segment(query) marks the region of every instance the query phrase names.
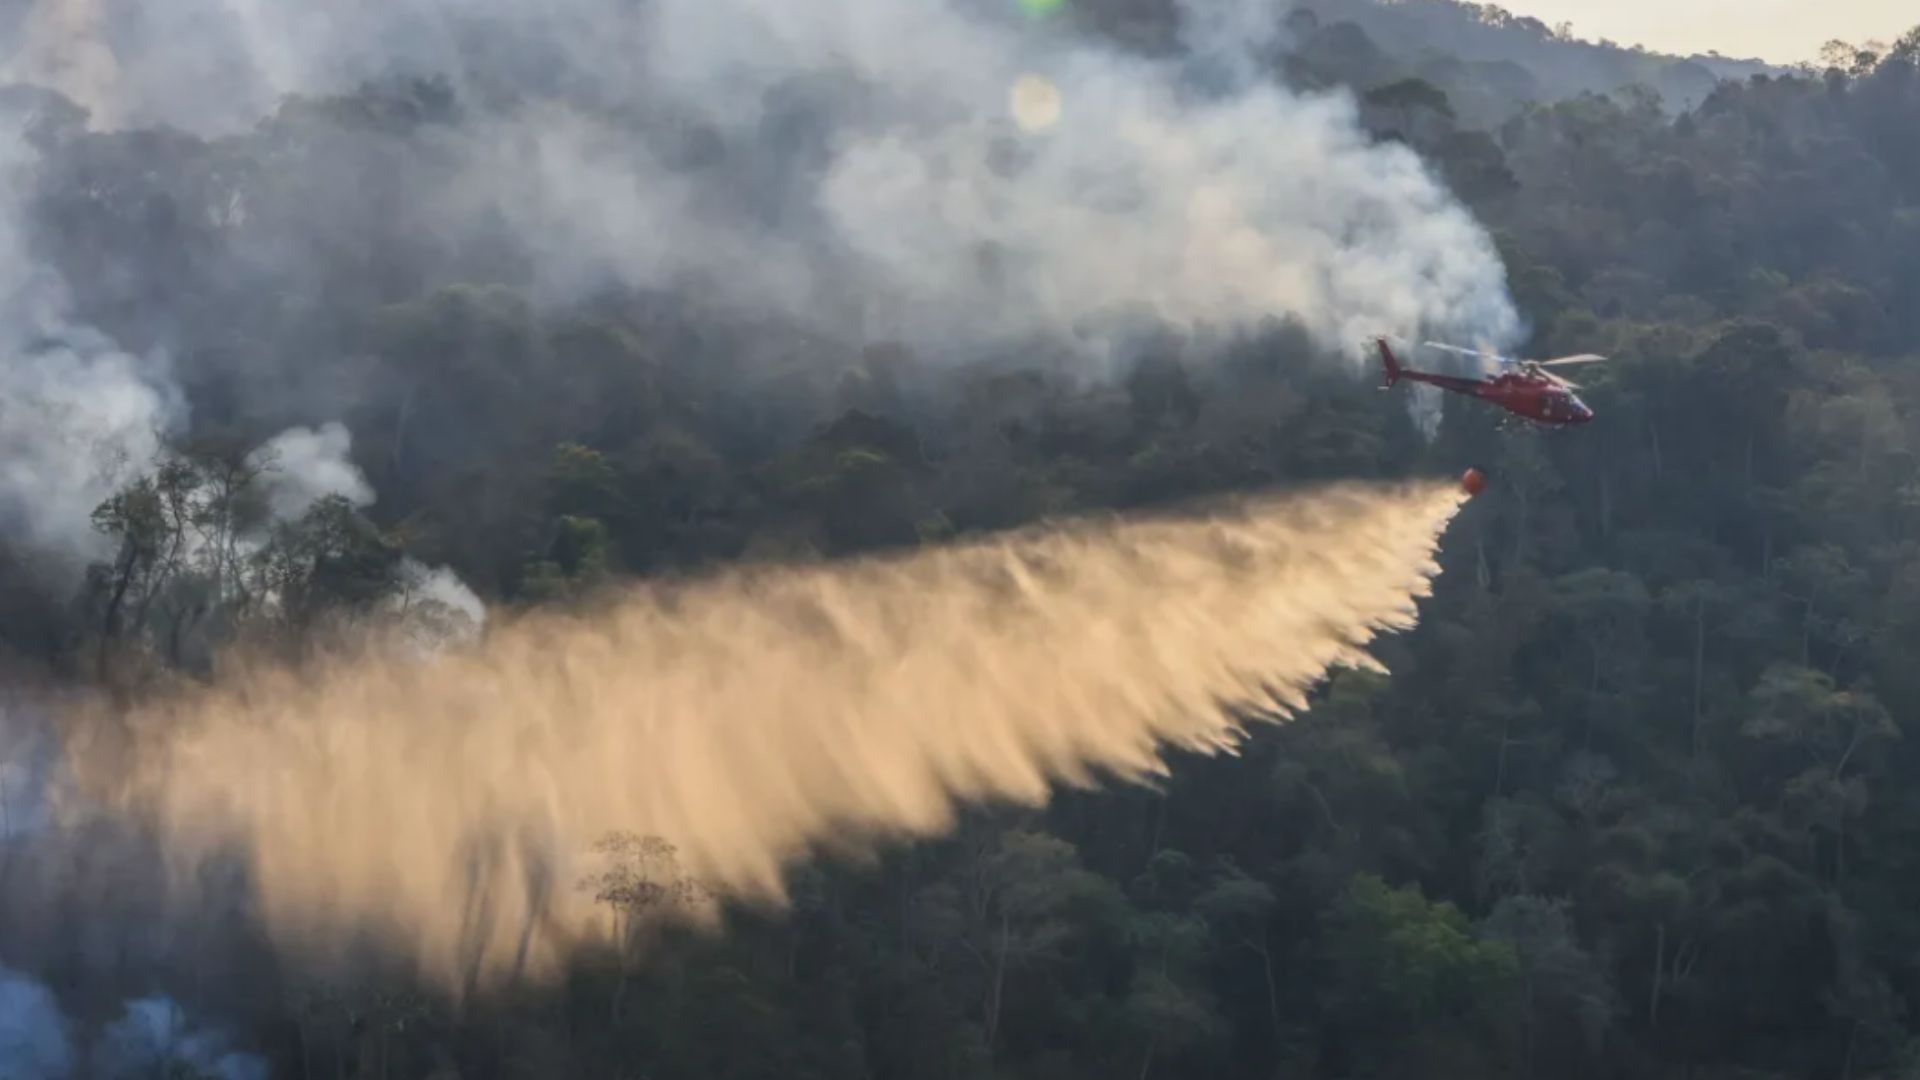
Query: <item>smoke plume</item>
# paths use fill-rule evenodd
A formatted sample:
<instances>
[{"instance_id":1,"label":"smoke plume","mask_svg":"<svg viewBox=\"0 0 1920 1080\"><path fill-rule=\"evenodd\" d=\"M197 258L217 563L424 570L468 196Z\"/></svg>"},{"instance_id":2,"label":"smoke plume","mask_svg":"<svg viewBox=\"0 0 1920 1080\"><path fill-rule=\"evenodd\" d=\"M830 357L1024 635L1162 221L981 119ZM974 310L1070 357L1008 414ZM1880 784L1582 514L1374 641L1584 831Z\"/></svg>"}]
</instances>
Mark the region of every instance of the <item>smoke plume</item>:
<instances>
[{"instance_id":1,"label":"smoke plume","mask_svg":"<svg viewBox=\"0 0 1920 1080\"><path fill-rule=\"evenodd\" d=\"M551 972L579 944L608 932L607 909L670 896L683 879L719 897L778 903L786 866L822 847L854 848L943 831L963 801L1043 802L1054 786L1158 774L1165 748L1230 751L1250 714L1289 716L1331 665L1374 665L1363 649L1378 631L1410 627L1433 572L1435 543L1463 497L1450 485L1353 486L1234 501L1180 515L1061 524L991 540L845 564L740 568L704 580L634 587L585 612L536 614L495 626L482 644L417 660L378 649L305 668L244 666L213 689L186 691L139 708L124 739L105 723L69 743L63 809L103 805L155 826L187 905L201 868L219 856L240 856L268 926L281 945L318 959L369 936L455 990L506 975ZM594 858L594 845L611 834L629 836Z\"/></svg>"},{"instance_id":2,"label":"smoke plume","mask_svg":"<svg viewBox=\"0 0 1920 1080\"><path fill-rule=\"evenodd\" d=\"M268 472L269 502L274 515L283 520L295 520L318 500L334 494L357 506L366 506L376 500L372 487L350 458L351 436L343 424L329 423L318 430L294 428L281 433L256 451L256 459Z\"/></svg>"},{"instance_id":3,"label":"smoke plume","mask_svg":"<svg viewBox=\"0 0 1920 1080\"><path fill-rule=\"evenodd\" d=\"M0 966L0 1063L1 1075L29 1080L50 1080L68 1075L71 1068L71 1052L68 1042L66 1021L52 995L44 986Z\"/></svg>"},{"instance_id":4,"label":"smoke plume","mask_svg":"<svg viewBox=\"0 0 1920 1080\"><path fill-rule=\"evenodd\" d=\"M0 109L0 530L40 552L79 560L98 553L100 544L89 523L92 509L158 453L164 436L185 423L184 401L168 375L164 356L141 360L125 353L101 334L71 321L66 284L32 259L26 235L24 193L31 189L35 156L28 142L27 118Z\"/></svg>"},{"instance_id":5,"label":"smoke plume","mask_svg":"<svg viewBox=\"0 0 1920 1080\"><path fill-rule=\"evenodd\" d=\"M54 995L42 984L0 965L0 1076L8 1080L65 1080L76 1075L121 1080L184 1074L218 1080L264 1080L270 1074L263 1060L229 1046L229 1037L218 1029L195 1027L177 1003L161 995L126 1002L120 1018L92 1033L63 1013ZM75 1034L92 1035L76 1048Z\"/></svg>"},{"instance_id":6,"label":"smoke plume","mask_svg":"<svg viewBox=\"0 0 1920 1080\"><path fill-rule=\"evenodd\" d=\"M844 0L798 7L769 0L563 0L534 9L506 0L331 4L322 18L306 4L38 0L40 36L20 46L14 70L47 74L103 117L217 134L240 131L288 93L345 92L361 79L391 75L447 78L466 110L456 130L434 137L452 176L415 210L446 241L503 221L527 249L547 299L573 299L608 285L673 291L744 314L795 320L830 334L910 341L927 356L1019 347L1041 340L1078 342L1083 366L1110 358L1115 327L1146 317L1191 331L1231 333L1283 314L1301 321L1326 348L1347 353L1364 335L1436 333L1506 347L1520 329L1491 240L1409 149L1369 141L1347 94L1302 96L1277 85L1254 45L1281 38L1278 11L1264 2L1185 7L1185 58L1134 56L1071 28L1064 17L952 0ZM311 213L373 213L359 204Z\"/></svg>"},{"instance_id":7,"label":"smoke plume","mask_svg":"<svg viewBox=\"0 0 1920 1080\"><path fill-rule=\"evenodd\" d=\"M53 86L88 108L95 131L167 125L203 135L261 139L251 169L225 170L213 154L176 203L200 242L191 261L229 289L233 316L204 327L178 312L125 314L109 336L74 316L75 297L131 274L169 272L121 252L103 281L63 281L50 269L69 233L36 228L33 199L42 152L19 115L0 125L0 528L20 546L84 561L102 555L90 511L192 424L182 384L245 383L256 412L308 414L309 433L282 435L293 501L325 489L373 499L345 462L345 411L371 403L262 401L347 360L251 358L245 372L176 372L172 364L214 364L227 322L272 321L290 298L330 294L366 250L422 265L421 281L446 283L473 269L454 255L509 238L536 298L562 306L612 286L665 292L742 325L804 326L844 345L900 340L925 364L989 356L1064 356L1075 374L1105 378L1128 359L1143 327L1176 326L1198 353L1283 316L1338 353L1373 333L1436 334L1505 348L1521 332L1491 240L1409 149L1368 140L1345 93L1305 96L1278 85L1264 57L1284 35L1272 4L1181 5L1183 55L1151 59L1079 31L1058 4L1003 8L954 0L845 0L799 7L767 0L562 0L532 9L513 0L229 4L223 0L32 0L0 55L0 76ZM459 107L401 139L344 128L307 156L278 153L256 126L293 94L348 93L363 79L445 78ZM365 398L397 391L340 374L331 381ZM169 345L124 351L112 338Z\"/></svg>"}]
</instances>

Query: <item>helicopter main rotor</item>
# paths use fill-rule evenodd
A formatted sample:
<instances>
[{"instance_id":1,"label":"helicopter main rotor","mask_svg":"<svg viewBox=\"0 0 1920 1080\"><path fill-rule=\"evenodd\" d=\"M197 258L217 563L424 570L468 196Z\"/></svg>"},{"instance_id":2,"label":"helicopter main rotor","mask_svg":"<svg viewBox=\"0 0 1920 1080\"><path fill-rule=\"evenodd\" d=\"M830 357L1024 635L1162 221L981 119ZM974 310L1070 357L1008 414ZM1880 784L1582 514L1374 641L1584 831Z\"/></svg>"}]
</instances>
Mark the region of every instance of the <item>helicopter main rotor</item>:
<instances>
[{"instance_id":1,"label":"helicopter main rotor","mask_svg":"<svg viewBox=\"0 0 1920 1080\"><path fill-rule=\"evenodd\" d=\"M1570 355L1547 360L1530 360L1508 357L1485 350L1475 350L1433 341L1422 343L1428 347L1475 358L1502 368L1517 369L1535 374L1572 389L1580 389L1579 385L1554 374L1544 369L1604 362L1609 358L1598 354L1588 353Z\"/></svg>"}]
</instances>

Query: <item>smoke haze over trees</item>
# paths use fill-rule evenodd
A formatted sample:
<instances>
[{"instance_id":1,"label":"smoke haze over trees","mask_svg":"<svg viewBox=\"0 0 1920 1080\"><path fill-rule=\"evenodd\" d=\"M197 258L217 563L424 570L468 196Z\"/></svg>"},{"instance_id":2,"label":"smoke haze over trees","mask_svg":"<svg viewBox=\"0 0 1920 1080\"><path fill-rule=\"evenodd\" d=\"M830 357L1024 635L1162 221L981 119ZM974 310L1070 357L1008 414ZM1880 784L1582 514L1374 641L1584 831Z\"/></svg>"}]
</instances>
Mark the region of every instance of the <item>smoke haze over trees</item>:
<instances>
[{"instance_id":1,"label":"smoke haze over trees","mask_svg":"<svg viewBox=\"0 0 1920 1080\"><path fill-rule=\"evenodd\" d=\"M1920 520L1920 29L1882 51L1838 45L1820 71L1593 46L1482 5L1071 0L1058 4L566 0L540 9L509 3L302 6L43 0L0 11L0 661L10 685L0 721L0 1075L128 1074L166 1056L204 1076L1097 1077L1483 1077L1896 1078L1920 1075L1920 797L1915 797ZM106 826L53 863L31 840L59 702L74 694L135 703L181 680L217 680L226 648L299 658L380 627L425 653L480 635L498 610L591 603L603 585L736 563L909 549L1075 514L1324 480L1456 471L1474 462L1493 480L1448 534L1422 627L1380 648L1392 676L1347 671L1236 759L1178 759L1160 791L1072 792L1042 811L980 810L947 839L793 870L791 911L741 914L720 937L633 938L583 959L561 984L450 1004L377 953L333 981L278 962L245 911L168 912L152 837ZM1615 358L1580 375L1599 422L1563 437L1511 432L1471 402L1410 410L1354 363L1356 336L1376 330ZM595 902L635 920L681 895L673 851L618 837ZM37 874L67 883L61 904L22 884Z\"/></svg>"}]
</instances>

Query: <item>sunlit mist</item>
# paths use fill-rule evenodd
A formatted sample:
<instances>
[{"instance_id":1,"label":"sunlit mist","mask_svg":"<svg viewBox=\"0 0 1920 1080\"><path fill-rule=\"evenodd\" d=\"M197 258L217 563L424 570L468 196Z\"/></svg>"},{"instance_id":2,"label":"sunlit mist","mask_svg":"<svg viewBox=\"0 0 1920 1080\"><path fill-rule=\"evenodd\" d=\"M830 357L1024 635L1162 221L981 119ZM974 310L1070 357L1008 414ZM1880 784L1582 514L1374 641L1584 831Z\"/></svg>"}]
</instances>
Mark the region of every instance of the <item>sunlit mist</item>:
<instances>
[{"instance_id":1,"label":"sunlit mist","mask_svg":"<svg viewBox=\"0 0 1920 1080\"><path fill-rule=\"evenodd\" d=\"M593 611L499 620L481 645L421 662L372 648L301 671L256 664L226 673L216 689L185 692L139 708L125 741L109 721L70 741L67 810L103 806L156 824L186 903L206 859L236 849L248 865L266 926L283 946L318 956L367 933L455 990L508 975L552 973L581 942L605 937L609 911L581 881L595 871L593 845L614 832L673 851L655 866L721 897L779 902L787 866L824 845L855 847L942 832L962 802L1003 799L1039 805L1056 785L1155 775L1169 746L1214 753L1236 745L1249 715L1290 716L1332 665L1375 666L1363 649L1378 631L1411 627L1430 582L1437 540L1464 497L1455 486L1432 483L1347 486L1228 502L1181 515L1081 521L896 557L826 565L739 568L701 581L634 587Z\"/></svg>"}]
</instances>

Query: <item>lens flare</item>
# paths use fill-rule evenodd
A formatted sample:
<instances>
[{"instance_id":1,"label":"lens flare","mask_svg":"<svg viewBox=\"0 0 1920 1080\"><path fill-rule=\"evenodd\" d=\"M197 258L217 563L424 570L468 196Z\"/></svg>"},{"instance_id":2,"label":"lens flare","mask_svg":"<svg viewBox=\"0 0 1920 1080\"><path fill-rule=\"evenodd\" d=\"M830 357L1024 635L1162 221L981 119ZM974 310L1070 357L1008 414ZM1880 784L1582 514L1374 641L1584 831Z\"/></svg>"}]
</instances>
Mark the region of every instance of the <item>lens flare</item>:
<instances>
[{"instance_id":1,"label":"lens flare","mask_svg":"<svg viewBox=\"0 0 1920 1080\"><path fill-rule=\"evenodd\" d=\"M1010 94L1010 109L1017 124L1026 131L1035 132L1046 130L1058 122L1062 112L1062 99L1058 88L1049 80L1041 76L1028 74L1015 81Z\"/></svg>"}]
</instances>

